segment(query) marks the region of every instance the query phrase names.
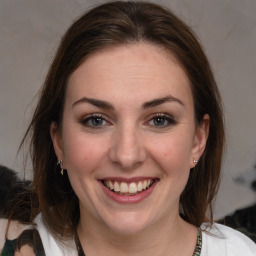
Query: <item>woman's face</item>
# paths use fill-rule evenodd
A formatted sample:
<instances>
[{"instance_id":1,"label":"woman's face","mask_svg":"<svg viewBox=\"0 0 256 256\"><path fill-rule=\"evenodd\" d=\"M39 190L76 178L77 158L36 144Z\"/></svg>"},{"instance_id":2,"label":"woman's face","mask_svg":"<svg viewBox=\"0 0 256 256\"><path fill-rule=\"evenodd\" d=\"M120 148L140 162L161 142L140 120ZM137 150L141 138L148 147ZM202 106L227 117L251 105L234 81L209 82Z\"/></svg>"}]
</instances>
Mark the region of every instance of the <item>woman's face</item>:
<instances>
[{"instance_id":1,"label":"woman's face","mask_svg":"<svg viewBox=\"0 0 256 256\"><path fill-rule=\"evenodd\" d=\"M195 127L193 101L188 78L176 59L168 52L158 47L142 43L138 43L104 50L87 58L71 76L68 83L64 108L62 130L60 134L55 124L51 124L51 134L58 159L63 159L63 166L67 171L72 186L80 201L81 216L85 221L99 223L103 226L120 233L136 233L155 224L164 223L168 220L178 218L179 210L179 198L187 182L190 170L195 165L192 160L198 160L203 152L207 137L209 120L206 115L200 126Z\"/></svg>"}]
</instances>

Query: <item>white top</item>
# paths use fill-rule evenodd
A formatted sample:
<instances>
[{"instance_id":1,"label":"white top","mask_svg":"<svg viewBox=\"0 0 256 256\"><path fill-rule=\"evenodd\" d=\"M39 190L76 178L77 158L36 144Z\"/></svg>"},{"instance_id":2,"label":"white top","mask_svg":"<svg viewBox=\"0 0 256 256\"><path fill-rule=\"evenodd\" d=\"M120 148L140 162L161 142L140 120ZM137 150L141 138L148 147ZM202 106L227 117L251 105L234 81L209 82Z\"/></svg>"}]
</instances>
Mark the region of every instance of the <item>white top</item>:
<instances>
[{"instance_id":1,"label":"white top","mask_svg":"<svg viewBox=\"0 0 256 256\"><path fill-rule=\"evenodd\" d=\"M37 225L37 227L36 227L40 235L42 241L46 256L76 256L77 254L77 250L76 245L74 241L70 241L70 244L65 243L65 247L62 248L60 243L57 243L56 239L51 235L44 225L42 221L41 214L36 217L35 222Z\"/></svg>"},{"instance_id":2,"label":"white top","mask_svg":"<svg viewBox=\"0 0 256 256\"><path fill-rule=\"evenodd\" d=\"M202 243L201 256L217 256L215 255L222 256L256 256L256 244L251 240L243 234L233 229L223 225L215 223L212 229L207 229L211 234L205 233L207 232L202 232ZM204 230L207 225L208 224L204 224L200 227Z\"/></svg>"},{"instance_id":3,"label":"white top","mask_svg":"<svg viewBox=\"0 0 256 256\"><path fill-rule=\"evenodd\" d=\"M245 235L233 229L220 224L215 223L212 229L207 228L208 224L205 223L201 226L202 230L207 230L202 232L202 243L201 256L256 256L256 244ZM73 241L73 245L68 246L69 251L63 252L59 246L42 224L40 218L37 218L36 221L38 225L38 230L41 236L46 255L50 255L61 256L66 256L77 255L75 244Z\"/></svg>"},{"instance_id":4,"label":"white top","mask_svg":"<svg viewBox=\"0 0 256 256\"><path fill-rule=\"evenodd\" d=\"M243 234L233 229L220 224L215 223L210 230L208 223L204 223L201 227L203 231L202 234L202 243L201 256L256 256L256 244L251 240ZM73 256L77 255L77 251L76 246L74 241L70 241L68 245L65 241L65 247L60 244L49 232L42 222L41 215L38 215L35 220L37 227L36 227L40 235L42 241L46 256ZM20 233L20 227L18 230L16 224L15 231L16 235ZM13 239L15 236L13 237L9 237L9 239ZM0 252L2 247L0 243Z\"/></svg>"}]
</instances>

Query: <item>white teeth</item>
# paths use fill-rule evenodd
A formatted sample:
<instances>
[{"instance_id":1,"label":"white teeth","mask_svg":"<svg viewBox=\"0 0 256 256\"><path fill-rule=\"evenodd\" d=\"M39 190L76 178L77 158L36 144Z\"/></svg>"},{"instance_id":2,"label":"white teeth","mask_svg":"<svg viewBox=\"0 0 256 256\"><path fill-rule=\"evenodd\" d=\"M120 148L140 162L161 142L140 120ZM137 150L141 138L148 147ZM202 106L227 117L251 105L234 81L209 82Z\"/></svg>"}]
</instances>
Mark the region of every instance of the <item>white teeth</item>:
<instances>
[{"instance_id":1,"label":"white teeth","mask_svg":"<svg viewBox=\"0 0 256 256\"><path fill-rule=\"evenodd\" d=\"M114 190L114 186L112 182L110 181L109 180L108 186L110 190Z\"/></svg>"},{"instance_id":2,"label":"white teeth","mask_svg":"<svg viewBox=\"0 0 256 256\"><path fill-rule=\"evenodd\" d=\"M142 189L142 182L140 181L137 186L137 189L138 191L142 191L143 187Z\"/></svg>"},{"instance_id":3,"label":"white teeth","mask_svg":"<svg viewBox=\"0 0 256 256\"><path fill-rule=\"evenodd\" d=\"M115 181L114 184L114 190L115 192L119 192L120 191L120 187L118 182Z\"/></svg>"},{"instance_id":4,"label":"white teeth","mask_svg":"<svg viewBox=\"0 0 256 256\"><path fill-rule=\"evenodd\" d=\"M145 180L137 182L128 183L124 182L119 183L116 181L105 180L104 182L105 186L109 188L110 190L114 190L114 192L126 193L135 194L150 187L150 186L153 182L153 180L149 179L150 180Z\"/></svg>"},{"instance_id":5,"label":"white teeth","mask_svg":"<svg viewBox=\"0 0 256 256\"><path fill-rule=\"evenodd\" d=\"M131 184L130 182L129 189L129 193L137 193L138 189L137 191L137 187L136 183L132 182Z\"/></svg>"},{"instance_id":6,"label":"white teeth","mask_svg":"<svg viewBox=\"0 0 256 256\"><path fill-rule=\"evenodd\" d=\"M122 182L120 186L120 192L123 193L128 193L129 190L128 185L127 183L123 182Z\"/></svg>"},{"instance_id":7,"label":"white teeth","mask_svg":"<svg viewBox=\"0 0 256 256\"><path fill-rule=\"evenodd\" d=\"M146 189L147 188L147 184L148 184L146 180L144 180L142 186L143 189Z\"/></svg>"}]
</instances>

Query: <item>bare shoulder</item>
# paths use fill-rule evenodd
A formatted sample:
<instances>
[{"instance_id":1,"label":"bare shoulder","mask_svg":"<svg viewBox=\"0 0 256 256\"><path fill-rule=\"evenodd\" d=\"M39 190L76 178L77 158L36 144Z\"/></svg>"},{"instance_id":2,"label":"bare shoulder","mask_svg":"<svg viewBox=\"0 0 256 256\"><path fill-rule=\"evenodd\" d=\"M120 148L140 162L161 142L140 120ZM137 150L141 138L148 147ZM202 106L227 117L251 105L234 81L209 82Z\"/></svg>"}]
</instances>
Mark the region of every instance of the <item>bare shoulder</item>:
<instances>
[{"instance_id":1,"label":"bare shoulder","mask_svg":"<svg viewBox=\"0 0 256 256\"><path fill-rule=\"evenodd\" d=\"M5 219L1 219L0 217L0 232L1 230L0 235L0 253L4 245L5 241L5 232L7 225L7 220Z\"/></svg>"},{"instance_id":2,"label":"bare shoulder","mask_svg":"<svg viewBox=\"0 0 256 256\"><path fill-rule=\"evenodd\" d=\"M31 225L24 225L17 221L11 221L9 227L8 225L8 230L6 233L8 222L8 220L6 219L0 218L0 252L4 246L4 245L6 238L10 240L16 239L23 231L31 227L29 226Z\"/></svg>"}]
</instances>

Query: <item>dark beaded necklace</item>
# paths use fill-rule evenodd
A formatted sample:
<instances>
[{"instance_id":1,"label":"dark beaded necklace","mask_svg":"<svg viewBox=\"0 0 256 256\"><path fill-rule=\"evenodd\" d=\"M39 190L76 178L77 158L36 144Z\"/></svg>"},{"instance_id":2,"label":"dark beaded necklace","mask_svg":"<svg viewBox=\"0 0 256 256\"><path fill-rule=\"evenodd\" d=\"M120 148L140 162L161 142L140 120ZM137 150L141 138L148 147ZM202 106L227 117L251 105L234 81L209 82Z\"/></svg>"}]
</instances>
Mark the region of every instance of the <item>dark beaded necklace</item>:
<instances>
[{"instance_id":1,"label":"dark beaded necklace","mask_svg":"<svg viewBox=\"0 0 256 256\"><path fill-rule=\"evenodd\" d=\"M194 252L193 255L194 256L200 256L201 252L202 244L202 235L201 230L202 229L198 228L197 241L196 247Z\"/></svg>"},{"instance_id":2,"label":"dark beaded necklace","mask_svg":"<svg viewBox=\"0 0 256 256\"><path fill-rule=\"evenodd\" d=\"M200 228L198 230L197 238L197 242L196 247L194 251L193 256L200 256L201 252L202 244L202 234ZM77 234L75 234L75 241L78 253L78 256L86 256L84 252L79 239Z\"/></svg>"},{"instance_id":3,"label":"dark beaded necklace","mask_svg":"<svg viewBox=\"0 0 256 256\"><path fill-rule=\"evenodd\" d=\"M81 245L80 241L78 237L77 232L76 232L74 237L76 246L78 252L78 256L86 256Z\"/></svg>"}]
</instances>

